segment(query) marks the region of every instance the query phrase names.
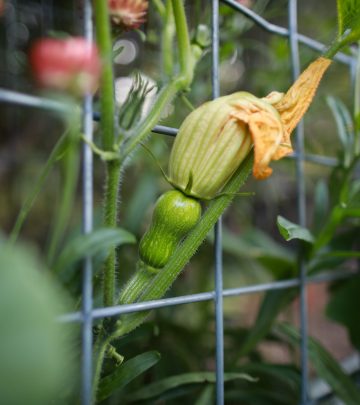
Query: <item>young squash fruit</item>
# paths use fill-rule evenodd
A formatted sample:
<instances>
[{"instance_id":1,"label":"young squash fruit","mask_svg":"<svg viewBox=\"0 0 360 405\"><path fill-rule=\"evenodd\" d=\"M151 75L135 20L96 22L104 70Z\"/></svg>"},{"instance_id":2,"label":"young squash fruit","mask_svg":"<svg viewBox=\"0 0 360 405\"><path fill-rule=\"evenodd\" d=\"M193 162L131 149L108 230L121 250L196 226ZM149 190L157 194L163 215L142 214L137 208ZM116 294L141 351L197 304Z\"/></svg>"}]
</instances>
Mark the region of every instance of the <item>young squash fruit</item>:
<instances>
[{"instance_id":1,"label":"young squash fruit","mask_svg":"<svg viewBox=\"0 0 360 405\"><path fill-rule=\"evenodd\" d=\"M150 228L144 235L140 243L139 252L141 260L149 266L155 269L160 269L166 264L176 247L181 240L198 222L201 216L201 206L199 201L191 197L187 196L180 191L176 190L171 190L162 195L158 200L155 207Z\"/></svg>"}]
</instances>

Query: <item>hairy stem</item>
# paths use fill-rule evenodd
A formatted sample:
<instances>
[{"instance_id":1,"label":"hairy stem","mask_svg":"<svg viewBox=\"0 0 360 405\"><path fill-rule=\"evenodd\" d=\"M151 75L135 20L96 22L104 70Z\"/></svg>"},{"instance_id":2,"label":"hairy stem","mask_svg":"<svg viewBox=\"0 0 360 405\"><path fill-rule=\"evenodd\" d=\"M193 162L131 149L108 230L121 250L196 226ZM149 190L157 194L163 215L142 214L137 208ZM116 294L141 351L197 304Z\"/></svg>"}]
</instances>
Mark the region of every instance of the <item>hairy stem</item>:
<instances>
[{"instance_id":1,"label":"hairy stem","mask_svg":"<svg viewBox=\"0 0 360 405\"><path fill-rule=\"evenodd\" d=\"M104 151L112 151L115 143L115 112L114 89L114 80L112 58L112 47L111 30L107 2L102 0L94 0L94 9L96 33L97 42L102 60L103 65L102 69L100 99L102 143ZM116 161L110 161L106 163L106 180L104 200L104 225L107 227L115 227L117 223L119 185L120 181L120 164ZM105 306L113 305L114 301L115 287L115 279L116 253L115 248L111 248L104 265L104 273L103 277L104 281L103 302Z\"/></svg>"},{"instance_id":2,"label":"hairy stem","mask_svg":"<svg viewBox=\"0 0 360 405\"><path fill-rule=\"evenodd\" d=\"M107 162L106 169L106 186L104 202L104 224L106 227L113 228L117 227L118 203L118 199L120 184L121 171L120 162L116 160ZM103 301L105 306L110 306L114 304L116 271L116 250L115 247L110 250L105 262L104 267L103 290Z\"/></svg>"},{"instance_id":3,"label":"hairy stem","mask_svg":"<svg viewBox=\"0 0 360 405\"><path fill-rule=\"evenodd\" d=\"M138 297L137 301L147 301L161 298L174 282L190 259L194 254L218 219L231 202L239 188L243 185L252 169L253 158L250 155L243 163L232 178L224 188L224 194L210 203L200 222L190 233L184 241L180 244L171 257L169 261L150 282L148 285L143 287L144 292ZM113 336L117 337L124 335L139 326L146 318L149 312L144 312L125 315L121 320L121 324Z\"/></svg>"},{"instance_id":4,"label":"hairy stem","mask_svg":"<svg viewBox=\"0 0 360 405\"><path fill-rule=\"evenodd\" d=\"M150 284L150 283L157 274L154 270L149 269L149 267L143 262L139 261L138 263L137 270L133 276L130 279L121 292L118 302L121 304L127 304L135 302L139 298L143 292L145 287Z\"/></svg>"}]
</instances>

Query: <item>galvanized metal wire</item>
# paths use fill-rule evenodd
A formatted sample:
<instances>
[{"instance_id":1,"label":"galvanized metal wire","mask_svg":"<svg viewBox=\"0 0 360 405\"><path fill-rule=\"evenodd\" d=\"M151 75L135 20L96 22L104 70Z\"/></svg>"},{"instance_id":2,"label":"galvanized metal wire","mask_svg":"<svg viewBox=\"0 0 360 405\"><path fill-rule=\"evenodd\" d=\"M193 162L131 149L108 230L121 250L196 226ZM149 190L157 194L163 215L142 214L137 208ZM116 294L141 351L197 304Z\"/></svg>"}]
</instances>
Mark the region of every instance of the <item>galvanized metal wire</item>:
<instances>
[{"instance_id":1,"label":"galvanized metal wire","mask_svg":"<svg viewBox=\"0 0 360 405\"><path fill-rule=\"evenodd\" d=\"M304 262L300 260L300 273L299 278L252 285L229 289L223 289L222 278L222 232L221 219L215 227L215 257L214 261L215 291L125 305L102 308L93 308L92 285L92 263L90 258L85 259L83 267L82 296L82 311L64 315L59 320L63 322L80 322L82 326L82 383L81 396L83 405L89 405L93 402L92 393L92 326L95 319L118 316L122 314L210 300L214 300L216 325L215 337L216 345L216 405L224 405L224 351L223 298L289 288L300 288L300 298L301 362L302 369L301 382L301 405L309 405L308 391L307 328L306 287L310 283L328 282L353 276L355 271L345 270L307 277ZM288 29L271 23L250 9L233 0L222 0L222 2L252 21L258 26L273 34L288 38L290 46L292 76L294 80L300 74L299 43L321 53L325 48L323 44L297 32L297 0L288 0ZM338 160L331 157L306 154L304 150L304 130L301 123L296 130L296 152L290 157L296 160L297 171L296 176L298 203L298 221L302 226L306 226L306 212L304 160L326 166L335 166ZM83 200L82 206L83 216L83 233L90 233L93 228L93 159L91 148L84 142L83 149L82 180ZM50 110L67 110L68 106L59 102L11 90L0 89L0 103L7 103ZM219 76L219 0L212 0L212 98L220 96ZM99 116L93 109L92 96L85 96L83 107L83 128L86 139L92 141L93 120L98 120ZM83 5L84 35L90 43L93 39L92 12L91 0L84 0ZM348 66L351 75L353 75L355 62L353 57L340 53L334 59ZM153 128L153 132L176 137L177 129L159 125ZM53 18L51 3L42 1L49 19ZM12 0L12 6L16 8L16 2ZM12 48L11 38L7 38Z\"/></svg>"}]
</instances>

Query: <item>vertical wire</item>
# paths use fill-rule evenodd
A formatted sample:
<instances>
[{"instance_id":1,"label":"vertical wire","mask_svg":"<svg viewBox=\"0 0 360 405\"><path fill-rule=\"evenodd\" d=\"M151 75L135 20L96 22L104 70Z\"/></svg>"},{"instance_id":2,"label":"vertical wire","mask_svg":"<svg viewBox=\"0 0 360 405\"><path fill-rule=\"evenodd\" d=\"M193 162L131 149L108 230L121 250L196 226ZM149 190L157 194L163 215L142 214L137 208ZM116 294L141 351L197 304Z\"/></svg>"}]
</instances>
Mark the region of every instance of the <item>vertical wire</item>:
<instances>
[{"instance_id":1,"label":"vertical wire","mask_svg":"<svg viewBox=\"0 0 360 405\"><path fill-rule=\"evenodd\" d=\"M82 376L81 399L82 405L91 405L92 401L92 308L93 304L92 277L92 262L90 257L86 257L83 264L82 303L82 314L83 318L82 331ZM84 142L82 146L83 157L82 166L82 186L83 200L82 204L83 216L83 221L82 230L84 234L91 233L93 226L93 157L91 149L88 144ZM85 95L84 103L83 124L84 136L88 141L92 141L93 137L93 126L92 95ZM84 1L84 35L90 44L93 40L92 13L91 0Z\"/></svg>"},{"instance_id":2,"label":"vertical wire","mask_svg":"<svg viewBox=\"0 0 360 405\"><path fill-rule=\"evenodd\" d=\"M222 257L222 220L220 218L215 226L215 249L214 253L215 257L215 310L216 332L216 405L224 405L224 338L223 315L223 285L222 272L223 268ZM212 0L212 98L214 99L220 96L219 73L219 0Z\"/></svg>"},{"instance_id":3,"label":"vertical wire","mask_svg":"<svg viewBox=\"0 0 360 405\"><path fill-rule=\"evenodd\" d=\"M308 402L308 332L307 306L306 273L305 263L302 256L302 249L300 245L299 250L299 255L300 303L300 328L301 342L300 346L301 358L301 404L306 405ZM303 121L300 122L296 130L296 167L297 189L297 201L298 221L301 226L306 227L306 193L304 171L304 128ZM289 28L289 35L292 70L292 78L295 82L300 73L300 65L298 43L296 36L297 32L297 0L289 0L288 8Z\"/></svg>"}]
</instances>

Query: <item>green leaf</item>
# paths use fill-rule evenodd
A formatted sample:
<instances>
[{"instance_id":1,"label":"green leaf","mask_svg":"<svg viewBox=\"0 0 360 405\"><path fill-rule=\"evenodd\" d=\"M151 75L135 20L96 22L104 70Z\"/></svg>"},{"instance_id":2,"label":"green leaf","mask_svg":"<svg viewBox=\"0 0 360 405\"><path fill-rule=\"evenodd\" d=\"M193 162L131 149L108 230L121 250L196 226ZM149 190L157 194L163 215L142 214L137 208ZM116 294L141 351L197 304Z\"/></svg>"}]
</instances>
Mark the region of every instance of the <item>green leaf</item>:
<instances>
[{"instance_id":1,"label":"green leaf","mask_svg":"<svg viewBox=\"0 0 360 405\"><path fill-rule=\"evenodd\" d=\"M277 225L281 235L282 235L287 242L293 239L299 239L305 241L309 243L314 243L314 238L309 230L294 223L289 221L281 216L277 216Z\"/></svg>"},{"instance_id":2,"label":"green leaf","mask_svg":"<svg viewBox=\"0 0 360 405\"><path fill-rule=\"evenodd\" d=\"M120 390L130 382L150 368L160 360L160 354L155 351L149 351L141 354L121 364L111 375L107 376L100 381L99 388L97 395L97 400L101 401L107 398L116 390Z\"/></svg>"},{"instance_id":3,"label":"green leaf","mask_svg":"<svg viewBox=\"0 0 360 405\"><path fill-rule=\"evenodd\" d=\"M356 41L360 38L360 0L337 0L338 29L338 33L336 38L325 54L325 57L331 58L340 50L344 47Z\"/></svg>"},{"instance_id":4,"label":"green leaf","mask_svg":"<svg viewBox=\"0 0 360 405\"><path fill-rule=\"evenodd\" d=\"M360 291L360 277L358 276L348 280L347 280L336 288L332 294L326 309L327 316L333 320L343 325L347 328L351 341L356 348L360 350L360 311L356 310L358 308Z\"/></svg>"},{"instance_id":5,"label":"green leaf","mask_svg":"<svg viewBox=\"0 0 360 405\"><path fill-rule=\"evenodd\" d=\"M356 405L360 404L360 391L356 385L349 376L345 374L338 363L324 347L316 340L310 337L308 343L308 351L310 359L319 376L325 380L339 397L342 400L348 405ZM299 345L301 337L297 329L290 325L286 324L281 324L276 328L280 335L284 335L289 342L295 347Z\"/></svg>"},{"instance_id":6,"label":"green leaf","mask_svg":"<svg viewBox=\"0 0 360 405\"><path fill-rule=\"evenodd\" d=\"M87 235L80 235L76 237L66 245L56 262L54 268L54 270L59 272L87 256L93 256L98 255L102 252L107 250L112 247L130 243L135 243L136 239L132 234L125 230L120 228L110 229L112 228L100 228Z\"/></svg>"},{"instance_id":7,"label":"green leaf","mask_svg":"<svg viewBox=\"0 0 360 405\"><path fill-rule=\"evenodd\" d=\"M338 38L340 39L348 30L347 36L351 38L351 41L355 41L360 35L360 0L337 0L338 26Z\"/></svg>"},{"instance_id":8,"label":"green leaf","mask_svg":"<svg viewBox=\"0 0 360 405\"><path fill-rule=\"evenodd\" d=\"M13 245L5 244L0 247L0 322L1 326L0 363L0 403L5 404L29 404L46 405L51 403L60 395L65 397L74 387L77 359L77 354L74 349L77 345L75 339L76 333L73 325L67 325L54 321L58 316L68 310L68 298L55 282L53 278L49 277L49 272L39 260L36 253L20 244Z\"/></svg>"},{"instance_id":9,"label":"green leaf","mask_svg":"<svg viewBox=\"0 0 360 405\"><path fill-rule=\"evenodd\" d=\"M214 384L216 381L215 373L211 372L196 372L192 373L185 373L169 377L146 386L129 395L128 400L132 402L139 400L146 400L158 397L164 394L168 391L187 385L202 384ZM224 373L224 381L227 382L240 379L250 382L256 382L257 380L244 373Z\"/></svg>"}]
</instances>

